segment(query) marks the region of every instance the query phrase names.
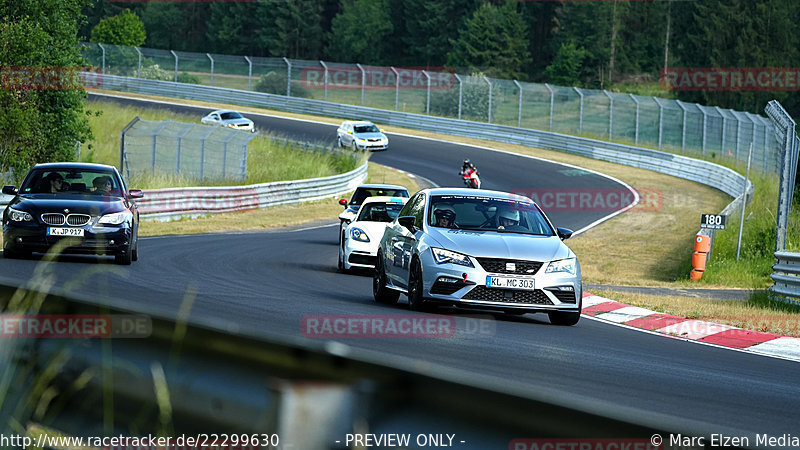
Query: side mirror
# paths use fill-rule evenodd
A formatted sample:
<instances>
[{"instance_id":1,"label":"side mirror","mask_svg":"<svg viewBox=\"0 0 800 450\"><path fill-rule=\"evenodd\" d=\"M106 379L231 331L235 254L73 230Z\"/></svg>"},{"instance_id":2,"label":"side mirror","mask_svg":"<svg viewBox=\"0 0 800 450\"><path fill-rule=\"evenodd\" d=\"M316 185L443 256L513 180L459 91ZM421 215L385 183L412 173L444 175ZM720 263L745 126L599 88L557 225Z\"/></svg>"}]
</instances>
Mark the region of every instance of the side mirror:
<instances>
[{"instance_id":1,"label":"side mirror","mask_svg":"<svg viewBox=\"0 0 800 450\"><path fill-rule=\"evenodd\" d=\"M347 200L343 198L341 199L340 199L338 203L344 207L347 207Z\"/></svg>"},{"instance_id":2,"label":"side mirror","mask_svg":"<svg viewBox=\"0 0 800 450\"><path fill-rule=\"evenodd\" d=\"M402 226L407 229L412 233L415 233L417 229L416 229L415 225L416 217L414 216L403 216L398 218L398 223Z\"/></svg>"},{"instance_id":3,"label":"side mirror","mask_svg":"<svg viewBox=\"0 0 800 450\"><path fill-rule=\"evenodd\" d=\"M573 230L567 229L568 228L557 227L557 232L560 239L563 240L569 239L572 235L573 234Z\"/></svg>"},{"instance_id":4,"label":"side mirror","mask_svg":"<svg viewBox=\"0 0 800 450\"><path fill-rule=\"evenodd\" d=\"M7 186L3 186L2 191L3 194L10 195L17 195L18 193L16 186L12 185L5 185Z\"/></svg>"},{"instance_id":5,"label":"side mirror","mask_svg":"<svg viewBox=\"0 0 800 450\"><path fill-rule=\"evenodd\" d=\"M140 199L144 197L144 194L142 190L138 189L130 189L128 192L130 197L136 199Z\"/></svg>"}]
</instances>

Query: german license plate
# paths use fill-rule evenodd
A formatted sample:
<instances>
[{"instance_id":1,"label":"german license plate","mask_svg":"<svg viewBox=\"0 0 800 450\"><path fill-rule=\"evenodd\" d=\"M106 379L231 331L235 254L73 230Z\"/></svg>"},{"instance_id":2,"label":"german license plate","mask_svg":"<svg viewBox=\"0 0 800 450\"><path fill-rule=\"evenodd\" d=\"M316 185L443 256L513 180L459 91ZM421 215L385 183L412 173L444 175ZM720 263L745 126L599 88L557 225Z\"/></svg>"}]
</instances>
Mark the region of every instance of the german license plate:
<instances>
[{"instance_id":1,"label":"german license plate","mask_svg":"<svg viewBox=\"0 0 800 450\"><path fill-rule=\"evenodd\" d=\"M535 280L531 278L508 277L494 276L486 276L486 287L493 288L515 289L522 290L535 290Z\"/></svg>"},{"instance_id":2,"label":"german license plate","mask_svg":"<svg viewBox=\"0 0 800 450\"><path fill-rule=\"evenodd\" d=\"M56 236L67 236L84 237L84 229L80 228L56 228L48 227L47 231L47 235Z\"/></svg>"}]
</instances>

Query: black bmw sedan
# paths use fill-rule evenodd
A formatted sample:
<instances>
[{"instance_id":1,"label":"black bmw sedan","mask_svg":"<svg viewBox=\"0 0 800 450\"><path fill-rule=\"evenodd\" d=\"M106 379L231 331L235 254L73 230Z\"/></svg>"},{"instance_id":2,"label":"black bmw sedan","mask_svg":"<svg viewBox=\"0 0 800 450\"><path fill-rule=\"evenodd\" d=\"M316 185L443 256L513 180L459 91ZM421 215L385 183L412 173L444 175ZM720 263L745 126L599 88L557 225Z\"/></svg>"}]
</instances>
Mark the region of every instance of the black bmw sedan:
<instances>
[{"instance_id":1,"label":"black bmw sedan","mask_svg":"<svg viewBox=\"0 0 800 450\"><path fill-rule=\"evenodd\" d=\"M138 233L139 215L134 199L143 197L142 190L128 189L114 166L83 163L50 163L35 165L27 175L19 189L14 186L4 186L2 190L4 194L15 196L3 212L3 253L5 258L18 258L27 256L32 252L44 252L63 239L69 239L63 252L71 253L114 255L116 263L126 265L138 259Z\"/></svg>"}]
</instances>

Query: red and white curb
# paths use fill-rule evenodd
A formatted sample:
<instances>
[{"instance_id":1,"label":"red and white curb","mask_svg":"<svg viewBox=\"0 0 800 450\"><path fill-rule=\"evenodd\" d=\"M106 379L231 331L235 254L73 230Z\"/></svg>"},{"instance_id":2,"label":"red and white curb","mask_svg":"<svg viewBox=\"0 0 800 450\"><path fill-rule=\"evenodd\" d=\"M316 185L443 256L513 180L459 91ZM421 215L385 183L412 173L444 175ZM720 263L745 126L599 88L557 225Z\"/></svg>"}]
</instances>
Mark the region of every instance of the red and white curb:
<instances>
[{"instance_id":1,"label":"red and white curb","mask_svg":"<svg viewBox=\"0 0 800 450\"><path fill-rule=\"evenodd\" d=\"M621 324L680 339L700 342L772 356L800 361L800 338L788 337L775 334L742 329L732 326L675 316L632 306L588 293L584 293L582 313L604 321Z\"/></svg>"}]
</instances>

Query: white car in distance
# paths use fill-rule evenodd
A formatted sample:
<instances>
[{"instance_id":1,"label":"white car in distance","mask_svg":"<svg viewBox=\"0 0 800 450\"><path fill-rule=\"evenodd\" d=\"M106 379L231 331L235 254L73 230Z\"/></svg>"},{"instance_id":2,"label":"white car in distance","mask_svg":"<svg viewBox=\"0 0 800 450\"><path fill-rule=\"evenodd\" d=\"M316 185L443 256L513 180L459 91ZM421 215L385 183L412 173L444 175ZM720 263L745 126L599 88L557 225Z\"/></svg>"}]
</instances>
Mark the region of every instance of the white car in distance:
<instances>
[{"instance_id":1,"label":"white car in distance","mask_svg":"<svg viewBox=\"0 0 800 450\"><path fill-rule=\"evenodd\" d=\"M387 225L392 223L406 203L409 198L397 197L374 196L364 200L354 221L350 222L343 230L338 253L338 268L343 271L348 271L355 268L374 268L378 247Z\"/></svg>"},{"instance_id":2,"label":"white car in distance","mask_svg":"<svg viewBox=\"0 0 800 450\"><path fill-rule=\"evenodd\" d=\"M209 125L216 125L238 130L253 132L255 132L254 124L252 120L244 117L238 112L230 110L218 110L210 113L201 119L201 123Z\"/></svg>"},{"instance_id":3,"label":"white car in distance","mask_svg":"<svg viewBox=\"0 0 800 450\"><path fill-rule=\"evenodd\" d=\"M337 143L339 147L348 147L354 150L388 150L388 139L381 129L373 123L368 121L346 121L341 124L337 130Z\"/></svg>"}]
</instances>

